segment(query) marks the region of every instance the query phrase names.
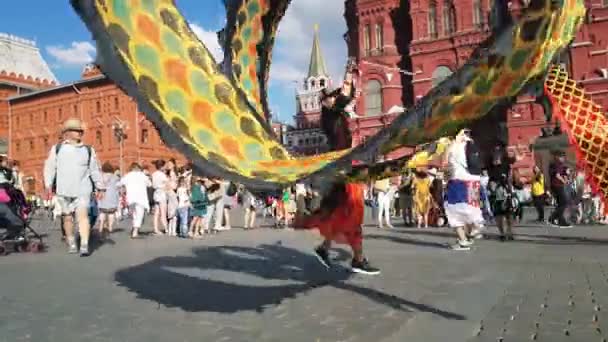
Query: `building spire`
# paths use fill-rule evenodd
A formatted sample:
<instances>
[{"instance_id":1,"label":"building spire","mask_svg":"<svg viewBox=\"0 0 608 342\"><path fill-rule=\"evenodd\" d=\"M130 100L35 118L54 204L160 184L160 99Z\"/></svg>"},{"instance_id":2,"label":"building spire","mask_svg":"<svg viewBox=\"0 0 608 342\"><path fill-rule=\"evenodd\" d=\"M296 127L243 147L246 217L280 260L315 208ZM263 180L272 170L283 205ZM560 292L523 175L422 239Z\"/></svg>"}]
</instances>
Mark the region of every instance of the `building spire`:
<instances>
[{"instance_id":1,"label":"building spire","mask_svg":"<svg viewBox=\"0 0 608 342\"><path fill-rule=\"evenodd\" d=\"M319 25L315 23L314 28L314 36L309 67L308 77L328 76L328 75L324 60L321 50L319 36Z\"/></svg>"}]
</instances>

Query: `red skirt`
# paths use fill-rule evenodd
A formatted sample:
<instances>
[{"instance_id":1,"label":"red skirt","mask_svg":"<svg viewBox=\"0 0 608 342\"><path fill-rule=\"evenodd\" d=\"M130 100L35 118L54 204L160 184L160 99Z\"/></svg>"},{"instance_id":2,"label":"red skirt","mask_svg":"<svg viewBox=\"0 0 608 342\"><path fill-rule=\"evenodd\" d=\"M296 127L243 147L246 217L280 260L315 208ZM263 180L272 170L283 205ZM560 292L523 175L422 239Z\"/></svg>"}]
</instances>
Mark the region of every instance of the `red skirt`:
<instances>
[{"instance_id":1,"label":"red skirt","mask_svg":"<svg viewBox=\"0 0 608 342\"><path fill-rule=\"evenodd\" d=\"M362 241L362 227L364 216L364 185L357 183L346 183L344 191L339 193L342 198L335 199L340 203L329 212L322 212L316 213L310 216L299 218L296 227L304 229L318 229L320 233L324 238L335 242L348 244L352 247L356 248L360 248Z\"/></svg>"}]
</instances>

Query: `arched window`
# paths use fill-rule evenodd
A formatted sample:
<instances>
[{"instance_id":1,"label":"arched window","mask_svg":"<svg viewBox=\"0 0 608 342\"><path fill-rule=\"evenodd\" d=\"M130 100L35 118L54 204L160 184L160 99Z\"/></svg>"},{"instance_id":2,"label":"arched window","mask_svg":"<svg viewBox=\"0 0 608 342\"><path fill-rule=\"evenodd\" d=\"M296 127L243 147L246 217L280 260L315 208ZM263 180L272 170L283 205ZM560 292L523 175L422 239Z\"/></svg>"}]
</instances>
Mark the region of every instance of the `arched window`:
<instances>
[{"instance_id":1,"label":"arched window","mask_svg":"<svg viewBox=\"0 0 608 342\"><path fill-rule=\"evenodd\" d=\"M98 148L102 146L103 142L102 138L102 134L100 130L97 130L96 133L96 144Z\"/></svg>"},{"instance_id":2,"label":"arched window","mask_svg":"<svg viewBox=\"0 0 608 342\"><path fill-rule=\"evenodd\" d=\"M48 121L48 112L45 110L43 113L43 121L46 122Z\"/></svg>"},{"instance_id":3,"label":"arched window","mask_svg":"<svg viewBox=\"0 0 608 342\"><path fill-rule=\"evenodd\" d=\"M481 0L474 0L473 3L473 22L476 27L479 28L483 26L483 14L482 9Z\"/></svg>"},{"instance_id":4,"label":"arched window","mask_svg":"<svg viewBox=\"0 0 608 342\"><path fill-rule=\"evenodd\" d=\"M444 31L445 35L450 35L456 31L456 10L454 5L451 0L445 0L443 10L443 15Z\"/></svg>"},{"instance_id":5,"label":"arched window","mask_svg":"<svg viewBox=\"0 0 608 342\"><path fill-rule=\"evenodd\" d=\"M382 115L382 86L380 82L376 80L371 80L366 83L365 88L365 106L366 108L365 113L369 116L378 115Z\"/></svg>"},{"instance_id":6,"label":"arched window","mask_svg":"<svg viewBox=\"0 0 608 342\"><path fill-rule=\"evenodd\" d=\"M96 112L99 113L101 112L101 105L100 101L96 101Z\"/></svg>"},{"instance_id":7,"label":"arched window","mask_svg":"<svg viewBox=\"0 0 608 342\"><path fill-rule=\"evenodd\" d=\"M365 25L364 30L364 38L363 36L364 44L364 50L365 56L369 56L370 55L371 45L371 31L369 23L368 25Z\"/></svg>"},{"instance_id":8,"label":"arched window","mask_svg":"<svg viewBox=\"0 0 608 342\"><path fill-rule=\"evenodd\" d=\"M383 49L383 29L381 24L376 24L375 27L375 47L378 52L381 52Z\"/></svg>"},{"instance_id":9,"label":"arched window","mask_svg":"<svg viewBox=\"0 0 608 342\"><path fill-rule=\"evenodd\" d=\"M325 79L321 79L320 82L320 87L322 87L322 88L326 86L326 84Z\"/></svg>"},{"instance_id":10,"label":"arched window","mask_svg":"<svg viewBox=\"0 0 608 342\"><path fill-rule=\"evenodd\" d=\"M433 1L429 4L428 21L428 29L429 37L432 38L436 38L437 36L437 7L436 3Z\"/></svg>"},{"instance_id":11,"label":"arched window","mask_svg":"<svg viewBox=\"0 0 608 342\"><path fill-rule=\"evenodd\" d=\"M433 71L432 78L432 83L433 87L437 86L452 74L452 71L446 66L439 66Z\"/></svg>"},{"instance_id":12,"label":"arched window","mask_svg":"<svg viewBox=\"0 0 608 342\"><path fill-rule=\"evenodd\" d=\"M117 111L119 108L119 101L118 97L115 97L114 100L114 106Z\"/></svg>"}]
</instances>

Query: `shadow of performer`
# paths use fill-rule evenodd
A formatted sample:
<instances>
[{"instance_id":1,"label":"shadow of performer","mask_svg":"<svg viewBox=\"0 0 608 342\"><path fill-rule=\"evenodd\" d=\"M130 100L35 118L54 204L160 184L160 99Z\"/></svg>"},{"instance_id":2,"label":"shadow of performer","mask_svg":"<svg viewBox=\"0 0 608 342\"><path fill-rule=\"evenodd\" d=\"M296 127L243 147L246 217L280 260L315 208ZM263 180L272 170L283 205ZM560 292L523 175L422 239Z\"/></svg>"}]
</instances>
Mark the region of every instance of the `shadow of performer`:
<instances>
[{"instance_id":1,"label":"shadow of performer","mask_svg":"<svg viewBox=\"0 0 608 342\"><path fill-rule=\"evenodd\" d=\"M309 292L316 288L329 286L356 293L376 302L404 312L422 311L432 313L447 319L466 320L464 316L413 302L372 289L346 282L353 275L348 268L336 264L330 272L321 271L314 256L303 253L297 250L276 244L277 245L262 245L256 248L231 246L224 246L193 249L194 256L160 257L143 264L119 270L114 274L117 284L137 294L139 298L153 301L168 307L177 307L188 312L202 312L233 313L243 311L255 311L260 312L287 299ZM338 254L337 260L348 260L349 256L345 251L337 250ZM210 279L213 272L222 272L218 277L223 280ZM243 284L254 278L256 285Z\"/></svg>"}]
</instances>

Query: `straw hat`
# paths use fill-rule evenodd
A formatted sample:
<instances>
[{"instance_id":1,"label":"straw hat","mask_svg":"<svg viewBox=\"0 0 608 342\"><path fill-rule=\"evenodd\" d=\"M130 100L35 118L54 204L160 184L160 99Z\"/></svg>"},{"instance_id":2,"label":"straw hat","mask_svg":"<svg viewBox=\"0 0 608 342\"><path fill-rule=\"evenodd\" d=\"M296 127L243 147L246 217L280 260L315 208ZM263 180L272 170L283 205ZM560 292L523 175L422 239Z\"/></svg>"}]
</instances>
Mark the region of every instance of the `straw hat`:
<instances>
[{"instance_id":1,"label":"straw hat","mask_svg":"<svg viewBox=\"0 0 608 342\"><path fill-rule=\"evenodd\" d=\"M71 119L66 120L63 125L62 132L73 131L77 131L82 132L85 130L82 121L78 119L74 118L69 118Z\"/></svg>"}]
</instances>

